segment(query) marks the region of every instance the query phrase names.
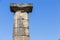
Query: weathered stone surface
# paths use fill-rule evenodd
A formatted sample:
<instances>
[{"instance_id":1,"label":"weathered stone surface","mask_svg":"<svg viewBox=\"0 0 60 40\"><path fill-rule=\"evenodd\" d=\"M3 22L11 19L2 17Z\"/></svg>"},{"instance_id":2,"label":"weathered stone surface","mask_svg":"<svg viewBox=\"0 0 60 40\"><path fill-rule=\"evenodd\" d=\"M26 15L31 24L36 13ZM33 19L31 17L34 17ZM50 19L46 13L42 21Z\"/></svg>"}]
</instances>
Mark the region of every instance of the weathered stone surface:
<instances>
[{"instance_id":1,"label":"weathered stone surface","mask_svg":"<svg viewBox=\"0 0 60 40\"><path fill-rule=\"evenodd\" d=\"M29 40L29 30L28 17L28 13L31 12L32 12L32 5L30 4L12 4L10 5L10 9L13 13L14 11L14 23L13 36L13 40Z\"/></svg>"},{"instance_id":2,"label":"weathered stone surface","mask_svg":"<svg viewBox=\"0 0 60 40\"><path fill-rule=\"evenodd\" d=\"M28 13L27 12L23 12L23 14L21 11L17 11L14 16L14 21L15 19L14 23L15 27L14 25L14 33L13 37L14 35L13 39L16 40L28 40L29 38L29 34L28 23L28 19L27 21L28 17ZM22 19L23 17L23 21ZM22 23L21 24L21 22L22 22ZM20 26L19 27L19 25L20 25ZM21 28L20 29L20 27L21 27ZM22 36L23 36L23 37L22 38Z\"/></svg>"}]
</instances>

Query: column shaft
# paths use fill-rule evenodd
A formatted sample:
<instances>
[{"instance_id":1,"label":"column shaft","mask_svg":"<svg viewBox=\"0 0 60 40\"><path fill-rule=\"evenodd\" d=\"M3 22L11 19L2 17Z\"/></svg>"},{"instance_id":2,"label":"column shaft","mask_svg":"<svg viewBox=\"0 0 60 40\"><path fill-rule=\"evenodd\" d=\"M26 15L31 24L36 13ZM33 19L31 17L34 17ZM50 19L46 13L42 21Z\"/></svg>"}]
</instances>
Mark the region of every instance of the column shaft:
<instances>
[{"instance_id":1,"label":"column shaft","mask_svg":"<svg viewBox=\"0 0 60 40\"><path fill-rule=\"evenodd\" d=\"M29 33L28 20L28 13L26 12L17 11L14 16L14 27L13 32L14 30L13 35L13 40L29 40Z\"/></svg>"}]
</instances>

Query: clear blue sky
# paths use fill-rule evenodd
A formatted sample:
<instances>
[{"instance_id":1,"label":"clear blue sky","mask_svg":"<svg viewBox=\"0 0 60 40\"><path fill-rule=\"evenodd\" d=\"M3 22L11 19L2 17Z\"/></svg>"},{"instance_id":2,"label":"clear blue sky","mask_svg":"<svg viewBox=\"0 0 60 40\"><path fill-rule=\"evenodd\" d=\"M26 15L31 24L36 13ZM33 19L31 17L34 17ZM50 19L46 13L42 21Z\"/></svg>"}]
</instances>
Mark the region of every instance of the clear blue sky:
<instances>
[{"instance_id":1,"label":"clear blue sky","mask_svg":"<svg viewBox=\"0 0 60 40\"><path fill-rule=\"evenodd\" d=\"M30 21L29 19L30 33L30 40L58 40L60 37L60 0L0 0L0 40L12 40L12 37L13 33L12 35L13 29L13 24L14 20L13 22L14 18L14 13L11 13L10 10L10 3L32 3L33 5L33 9L32 13L29 14L29 17Z\"/></svg>"}]
</instances>

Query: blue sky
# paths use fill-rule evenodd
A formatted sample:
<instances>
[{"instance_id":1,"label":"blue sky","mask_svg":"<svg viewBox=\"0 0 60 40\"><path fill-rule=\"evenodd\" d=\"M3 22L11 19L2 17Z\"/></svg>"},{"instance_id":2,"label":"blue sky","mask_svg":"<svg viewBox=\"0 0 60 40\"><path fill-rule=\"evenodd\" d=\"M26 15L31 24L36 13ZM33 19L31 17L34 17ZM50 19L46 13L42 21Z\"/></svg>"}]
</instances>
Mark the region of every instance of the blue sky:
<instances>
[{"instance_id":1,"label":"blue sky","mask_svg":"<svg viewBox=\"0 0 60 40\"><path fill-rule=\"evenodd\" d=\"M32 13L29 14L29 19L31 20L29 20L30 34L30 40L58 40L60 37L60 0L0 0L0 40L12 40L12 37L13 33L12 35L13 29L13 24L14 20L13 22L14 18L14 13L10 12L10 3L32 3L33 5L33 9Z\"/></svg>"}]
</instances>

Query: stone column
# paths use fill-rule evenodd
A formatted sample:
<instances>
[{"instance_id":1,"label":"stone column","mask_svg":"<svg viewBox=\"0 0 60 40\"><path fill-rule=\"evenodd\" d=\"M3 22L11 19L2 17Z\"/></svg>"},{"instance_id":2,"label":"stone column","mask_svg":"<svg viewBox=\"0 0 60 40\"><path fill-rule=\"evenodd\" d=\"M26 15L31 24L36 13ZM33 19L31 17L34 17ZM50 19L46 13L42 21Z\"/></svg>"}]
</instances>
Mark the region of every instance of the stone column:
<instances>
[{"instance_id":1,"label":"stone column","mask_svg":"<svg viewBox=\"0 0 60 40\"><path fill-rule=\"evenodd\" d=\"M13 40L29 40L29 30L28 17L28 13L31 12L32 12L32 5L30 4L11 4L10 7L11 11L14 12L14 23L13 36Z\"/></svg>"}]
</instances>

